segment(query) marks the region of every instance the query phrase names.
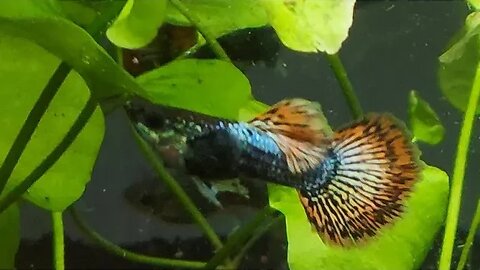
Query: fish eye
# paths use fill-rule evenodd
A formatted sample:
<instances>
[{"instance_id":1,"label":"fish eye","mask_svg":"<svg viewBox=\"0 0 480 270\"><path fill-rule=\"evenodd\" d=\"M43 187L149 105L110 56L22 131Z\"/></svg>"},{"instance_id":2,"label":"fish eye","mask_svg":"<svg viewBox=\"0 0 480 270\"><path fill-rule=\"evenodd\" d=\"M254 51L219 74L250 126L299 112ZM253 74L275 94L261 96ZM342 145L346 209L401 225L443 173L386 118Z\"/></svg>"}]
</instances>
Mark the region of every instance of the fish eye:
<instances>
[{"instance_id":1,"label":"fish eye","mask_svg":"<svg viewBox=\"0 0 480 270\"><path fill-rule=\"evenodd\" d=\"M148 114L146 114L144 118L144 124L148 127L154 129L159 129L163 127L163 119L157 115L150 113Z\"/></svg>"}]
</instances>

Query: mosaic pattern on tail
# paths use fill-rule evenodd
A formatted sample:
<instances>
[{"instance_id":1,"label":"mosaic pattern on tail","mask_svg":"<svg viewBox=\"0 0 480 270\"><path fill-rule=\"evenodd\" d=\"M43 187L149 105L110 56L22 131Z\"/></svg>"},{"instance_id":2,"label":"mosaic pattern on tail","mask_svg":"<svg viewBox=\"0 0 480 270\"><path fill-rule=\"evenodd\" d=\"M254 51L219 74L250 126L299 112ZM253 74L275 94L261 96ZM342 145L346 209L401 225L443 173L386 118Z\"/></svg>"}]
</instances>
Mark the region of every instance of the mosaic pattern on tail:
<instances>
[{"instance_id":1,"label":"mosaic pattern on tail","mask_svg":"<svg viewBox=\"0 0 480 270\"><path fill-rule=\"evenodd\" d=\"M392 116L373 114L336 132L331 146L331 150L335 157L328 161L333 164L329 172L327 184L322 186L316 185L315 182L306 183L305 187L299 190L299 195L308 217L313 226L324 241L345 246L362 242L366 239L374 236L386 225L390 224L401 215L405 199L411 191L419 173L418 156L418 151L412 143L402 124Z\"/></svg>"}]
</instances>

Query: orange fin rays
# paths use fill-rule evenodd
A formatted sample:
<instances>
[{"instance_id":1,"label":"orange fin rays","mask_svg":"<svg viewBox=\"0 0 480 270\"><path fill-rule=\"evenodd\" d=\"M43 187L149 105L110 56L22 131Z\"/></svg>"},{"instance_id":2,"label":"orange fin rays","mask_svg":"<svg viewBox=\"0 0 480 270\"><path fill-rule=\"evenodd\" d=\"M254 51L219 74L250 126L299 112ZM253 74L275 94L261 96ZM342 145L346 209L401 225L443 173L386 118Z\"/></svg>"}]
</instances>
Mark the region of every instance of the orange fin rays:
<instances>
[{"instance_id":1,"label":"orange fin rays","mask_svg":"<svg viewBox=\"0 0 480 270\"><path fill-rule=\"evenodd\" d=\"M300 198L310 222L315 226L318 233L324 241L338 245L346 246L363 241L369 237L375 236L382 228L391 223L400 216L403 210L404 200L412 190L413 185L419 174L418 151L411 141L402 124L391 116L373 114L342 129L335 133L331 148L336 160L336 165L327 184L319 189L312 188L299 191Z\"/></svg>"},{"instance_id":2,"label":"orange fin rays","mask_svg":"<svg viewBox=\"0 0 480 270\"><path fill-rule=\"evenodd\" d=\"M300 173L305 172L309 170L314 169L323 161L326 155L328 147L324 146L320 146L314 145L308 142L303 142L295 140L283 135L270 134L270 136L274 137L276 142L278 146L282 151L285 155L288 167L291 172L296 173Z\"/></svg>"}]
</instances>

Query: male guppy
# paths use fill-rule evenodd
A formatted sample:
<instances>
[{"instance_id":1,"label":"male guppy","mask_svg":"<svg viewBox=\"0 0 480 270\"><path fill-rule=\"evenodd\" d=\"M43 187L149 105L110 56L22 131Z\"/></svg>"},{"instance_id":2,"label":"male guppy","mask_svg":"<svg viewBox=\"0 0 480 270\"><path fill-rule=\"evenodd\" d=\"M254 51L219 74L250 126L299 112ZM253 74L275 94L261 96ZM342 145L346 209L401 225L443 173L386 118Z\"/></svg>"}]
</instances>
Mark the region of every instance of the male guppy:
<instances>
[{"instance_id":1,"label":"male guppy","mask_svg":"<svg viewBox=\"0 0 480 270\"><path fill-rule=\"evenodd\" d=\"M333 132L328 128L320 106L316 103L297 98L283 100L269 108L268 111L247 122L240 122L214 118L180 109L153 105L141 99L130 102L126 108L130 118L137 124L137 130L155 145L156 141L153 137L147 134L169 129L185 135L187 148L183 156L184 165L189 173L209 179L223 179L243 176L261 179L296 188L309 220L323 240L335 244L345 246L358 243L377 234L380 229L394 221L403 212L403 204L419 174L418 152L404 126L392 116L387 114L371 114L340 129Z\"/></svg>"}]
</instances>

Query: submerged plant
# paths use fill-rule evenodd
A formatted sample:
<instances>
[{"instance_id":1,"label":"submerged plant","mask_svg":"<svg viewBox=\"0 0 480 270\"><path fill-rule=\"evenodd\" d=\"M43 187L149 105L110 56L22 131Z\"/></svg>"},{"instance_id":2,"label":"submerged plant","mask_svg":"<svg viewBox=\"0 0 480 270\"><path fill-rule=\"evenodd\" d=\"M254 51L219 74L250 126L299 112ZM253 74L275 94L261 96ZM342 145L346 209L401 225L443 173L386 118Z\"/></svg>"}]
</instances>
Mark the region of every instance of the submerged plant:
<instances>
[{"instance_id":1,"label":"submerged plant","mask_svg":"<svg viewBox=\"0 0 480 270\"><path fill-rule=\"evenodd\" d=\"M189 196L164 167L153 147L134 131L140 147L157 173L200 227L216 252L209 262L152 257L131 252L115 245L91 229L71 205L81 197L89 180L104 134L104 116L134 97L141 97L152 104L175 107L235 122L252 119L270 108L252 97L249 81L231 61L230 57L217 40L230 33L248 28L271 26L283 44L292 50L324 54L341 86L352 112L352 119L362 119L363 110L338 54L353 21L355 0L296 1L248 0L134 0L122 1L2 0L0 4L0 79L3 88L0 92L3 131L0 135L0 220L0 268L13 268L15 255L19 242L19 202L22 198L52 213L55 269L64 269L63 212L70 209L77 223L96 243L112 253L142 263L171 268L237 268L242 256L255 240L275 223L283 220L268 206L248 223L231 234L224 243L215 232ZM404 213L388 226L376 219L370 229L376 235L360 245L345 247L321 241L327 239L342 244L362 238L351 233L346 238L337 227L335 233L316 215L321 205L308 217L308 207L292 187L268 184L269 205L283 214L287 225L288 261L290 269L352 269L412 269L420 266L444 220L449 190L447 173L418 160L421 172L411 174L405 185L416 182L404 208ZM439 77L443 93L458 108L466 111L460 136L450 195L446 232L439 269L449 269L456 226L469 142L480 91L478 68L478 13L474 12L468 16L463 33L440 59ZM194 27L198 33L194 45L176 59L133 78L122 66L122 50L143 48L153 42L159 27L167 24ZM436 144L443 139L444 129L433 109L413 91L409 97L409 127L415 142ZM209 46L218 59L189 59L203 46ZM117 51L116 62L101 44L105 44L105 36ZM395 218L400 210L390 204L382 218ZM470 234L459 268L464 262L472 241ZM332 130L323 116L319 125L328 132ZM410 142L403 142L395 150L409 149ZM310 229L312 221L316 226L323 239ZM472 224L472 234L477 229L479 213ZM265 128L266 117L260 119L257 127ZM408 174L408 167L391 168ZM402 133L396 129L385 130L385 134Z\"/></svg>"}]
</instances>

